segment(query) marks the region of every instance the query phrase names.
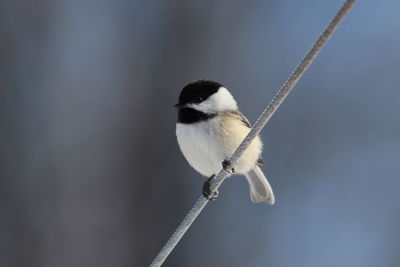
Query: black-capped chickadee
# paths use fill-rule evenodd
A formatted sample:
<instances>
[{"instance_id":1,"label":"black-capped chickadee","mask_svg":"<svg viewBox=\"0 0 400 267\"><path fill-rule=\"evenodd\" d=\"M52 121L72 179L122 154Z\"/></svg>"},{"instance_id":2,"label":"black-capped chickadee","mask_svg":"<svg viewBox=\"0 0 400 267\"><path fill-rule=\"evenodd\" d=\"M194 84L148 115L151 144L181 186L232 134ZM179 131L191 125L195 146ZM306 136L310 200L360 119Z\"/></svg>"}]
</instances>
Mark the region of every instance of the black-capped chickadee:
<instances>
[{"instance_id":1,"label":"black-capped chickadee","mask_svg":"<svg viewBox=\"0 0 400 267\"><path fill-rule=\"evenodd\" d=\"M216 82L207 80L199 80L185 86L182 90L179 97L179 103L174 106L178 108L178 121L176 127L176 132L178 143L183 154L191 166L201 174L209 178L203 188L203 195L208 199L212 200L216 198L218 192L210 193L210 184L212 179L221 169L221 163L229 159L248 133L249 133L251 126L247 119L238 108L237 104L230 92L222 85ZM252 142L232 168L235 173L243 174L247 179L250 186L250 197L253 202L265 202L273 205L275 201L273 192L267 179L258 165L263 163L260 157L262 150L262 143L258 135Z\"/></svg>"}]
</instances>

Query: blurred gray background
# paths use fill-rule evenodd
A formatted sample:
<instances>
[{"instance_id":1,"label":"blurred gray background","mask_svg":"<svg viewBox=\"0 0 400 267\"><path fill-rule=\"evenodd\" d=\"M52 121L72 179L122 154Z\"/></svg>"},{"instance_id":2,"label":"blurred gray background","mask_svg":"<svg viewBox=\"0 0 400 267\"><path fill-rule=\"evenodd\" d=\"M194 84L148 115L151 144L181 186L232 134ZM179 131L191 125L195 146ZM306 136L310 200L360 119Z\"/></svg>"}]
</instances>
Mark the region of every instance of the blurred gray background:
<instances>
[{"instance_id":1,"label":"blurred gray background","mask_svg":"<svg viewBox=\"0 0 400 267\"><path fill-rule=\"evenodd\" d=\"M341 5L343 0L275 1L195 1L59 0L53 1L1 0L0 8L0 266L64 267L147 266L200 195L204 179L187 164L176 143L175 130L176 111L172 108L183 85L200 78L214 79L229 88L250 120L254 121ZM400 224L399 194L400 152L400 53L400 2L396 0L379 1L365 0L358 3L286 101L263 131L265 170L276 193L277 205L251 204L247 182L241 177L235 177L223 183L218 201L209 204L168 259L165 266L364 266L400 266Z\"/></svg>"}]
</instances>

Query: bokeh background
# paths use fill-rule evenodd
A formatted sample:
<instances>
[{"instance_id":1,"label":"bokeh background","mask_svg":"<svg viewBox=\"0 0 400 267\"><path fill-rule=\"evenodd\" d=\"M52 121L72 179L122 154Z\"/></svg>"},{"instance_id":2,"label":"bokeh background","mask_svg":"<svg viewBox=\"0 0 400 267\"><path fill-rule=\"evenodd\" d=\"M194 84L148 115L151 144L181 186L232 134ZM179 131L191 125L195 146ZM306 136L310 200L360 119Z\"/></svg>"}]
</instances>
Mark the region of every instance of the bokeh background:
<instances>
[{"instance_id":1,"label":"bokeh background","mask_svg":"<svg viewBox=\"0 0 400 267\"><path fill-rule=\"evenodd\" d=\"M219 1L37 0L1 0L0 8L0 266L60 267L147 266L200 195L204 179L188 166L176 143L175 130L176 111L172 108L183 85L200 78L214 79L229 88L250 120L254 121L341 5L343 0ZM235 177L223 183L218 201L209 204L167 260L164 266L400 266L400 176L400 77L399 73L400 59L400 2L396 0L379 1L365 0L358 3L286 101L263 131L265 170L276 193L277 205L254 204L250 202L247 182L241 177Z\"/></svg>"}]
</instances>

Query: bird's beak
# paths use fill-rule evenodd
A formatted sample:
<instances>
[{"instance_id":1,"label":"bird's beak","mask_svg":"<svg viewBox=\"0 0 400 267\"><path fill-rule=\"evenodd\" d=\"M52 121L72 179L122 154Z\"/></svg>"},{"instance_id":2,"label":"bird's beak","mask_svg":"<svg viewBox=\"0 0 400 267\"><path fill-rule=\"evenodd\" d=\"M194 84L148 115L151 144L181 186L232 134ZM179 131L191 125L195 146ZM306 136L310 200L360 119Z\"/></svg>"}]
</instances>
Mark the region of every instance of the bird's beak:
<instances>
[{"instance_id":1,"label":"bird's beak","mask_svg":"<svg viewBox=\"0 0 400 267\"><path fill-rule=\"evenodd\" d=\"M184 108L185 106L185 104L178 103L174 105L174 107L180 109L180 108Z\"/></svg>"}]
</instances>

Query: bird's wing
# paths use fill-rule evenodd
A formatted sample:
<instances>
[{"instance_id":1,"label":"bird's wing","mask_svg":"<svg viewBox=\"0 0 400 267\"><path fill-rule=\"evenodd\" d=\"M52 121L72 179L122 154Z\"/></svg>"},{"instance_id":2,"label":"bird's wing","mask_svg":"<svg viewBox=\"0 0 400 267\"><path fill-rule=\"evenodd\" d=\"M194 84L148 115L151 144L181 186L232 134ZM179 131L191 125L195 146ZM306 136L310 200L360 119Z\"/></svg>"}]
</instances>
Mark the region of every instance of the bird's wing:
<instances>
[{"instance_id":1,"label":"bird's wing","mask_svg":"<svg viewBox=\"0 0 400 267\"><path fill-rule=\"evenodd\" d=\"M252 127L250 121L238 110L233 110L235 111L230 111L230 113L239 119L243 124L249 128L251 128ZM257 164L260 165L265 165L265 162L260 158L257 160Z\"/></svg>"},{"instance_id":2,"label":"bird's wing","mask_svg":"<svg viewBox=\"0 0 400 267\"><path fill-rule=\"evenodd\" d=\"M235 111L230 111L230 113L239 119L243 124L249 128L251 128L251 124L249 120L238 110L233 110Z\"/></svg>"},{"instance_id":3,"label":"bird's wing","mask_svg":"<svg viewBox=\"0 0 400 267\"><path fill-rule=\"evenodd\" d=\"M260 157L257 161L257 164L263 166L261 165L265 165L265 163Z\"/></svg>"}]
</instances>

